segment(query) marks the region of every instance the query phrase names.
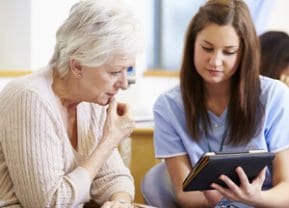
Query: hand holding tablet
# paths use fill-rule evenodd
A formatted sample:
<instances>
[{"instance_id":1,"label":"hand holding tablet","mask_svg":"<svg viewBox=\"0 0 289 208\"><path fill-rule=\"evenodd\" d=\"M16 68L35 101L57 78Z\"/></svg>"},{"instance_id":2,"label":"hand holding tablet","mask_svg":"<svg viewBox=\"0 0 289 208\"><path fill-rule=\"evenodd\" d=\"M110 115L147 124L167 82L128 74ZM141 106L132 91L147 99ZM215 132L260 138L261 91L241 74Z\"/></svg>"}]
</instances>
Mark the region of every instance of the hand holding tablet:
<instances>
[{"instance_id":1,"label":"hand holding tablet","mask_svg":"<svg viewBox=\"0 0 289 208\"><path fill-rule=\"evenodd\" d=\"M257 150L258 151L253 151L237 153L219 153L209 152L204 154L196 164L183 183L183 191L187 191L206 190L212 189L210 185L213 183L216 183L222 186L226 187L225 183L218 178L222 174L226 175L234 182L239 185L240 183L239 178L235 170L238 166L242 167L250 181L254 179L264 167L266 167L274 158L274 153Z\"/></svg>"}]
</instances>

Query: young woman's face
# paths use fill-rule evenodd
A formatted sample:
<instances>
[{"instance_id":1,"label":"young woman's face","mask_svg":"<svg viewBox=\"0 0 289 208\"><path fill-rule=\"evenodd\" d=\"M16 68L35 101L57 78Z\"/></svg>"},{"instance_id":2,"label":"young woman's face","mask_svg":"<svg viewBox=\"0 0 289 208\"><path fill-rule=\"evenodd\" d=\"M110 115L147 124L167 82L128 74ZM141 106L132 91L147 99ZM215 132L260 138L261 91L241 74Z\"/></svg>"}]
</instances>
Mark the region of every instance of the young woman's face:
<instances>
[{"instance_id":1,"label":"young woman's face","mask_svg":"<svg viewBox=\"0 0 289 208\"><path fill-rule=\"evenodd\" d=\"M235 30L231 25L221 26L214 24L210 24L197 34L195 44L195 48L194 61L196 69L199 74L207 84L215 84L225 82L229 80L238 68L241 50L240 47L240 40Z\"/></svg>"}]
</instances>

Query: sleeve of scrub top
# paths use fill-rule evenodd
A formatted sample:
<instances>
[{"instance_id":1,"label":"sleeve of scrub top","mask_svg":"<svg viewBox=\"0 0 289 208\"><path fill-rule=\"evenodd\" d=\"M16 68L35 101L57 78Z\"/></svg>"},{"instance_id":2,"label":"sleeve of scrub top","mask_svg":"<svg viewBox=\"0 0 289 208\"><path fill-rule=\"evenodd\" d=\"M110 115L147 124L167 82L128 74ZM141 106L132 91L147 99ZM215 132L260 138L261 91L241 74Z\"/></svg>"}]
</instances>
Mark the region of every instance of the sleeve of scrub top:
<instances>
[{"instance_id":1,"label":"sleeve of scrub top","mask_svg":"<svg viewBox=\"0 0 289 208\"><path fill-rule=\"evenodd\" d=\"M174 123L178 121L175 119L175 115L182 112L175 108L171 105L170 101L165 95L161 95L157 100L154 106L154 123L155 121L154 133L155 154L157 158L164 158L176 156L183 155L187 154L183 143L175 128Z\"/></svg>"},{"instance_id":2,"label":"sleeve of scrub top","mask_svg":"<svg viewBox=\"0 0 289 208\"><path fill-rule=\"evenodd\" d=\"M289 89L282 83L277 82L273 89L268 96L267 101L265 105L265 130L264 132L267 144L270 150L271 151L276 152L284 149L289 148L289 130L288 126L289 120Z\"/></svg>"}]
</instances>

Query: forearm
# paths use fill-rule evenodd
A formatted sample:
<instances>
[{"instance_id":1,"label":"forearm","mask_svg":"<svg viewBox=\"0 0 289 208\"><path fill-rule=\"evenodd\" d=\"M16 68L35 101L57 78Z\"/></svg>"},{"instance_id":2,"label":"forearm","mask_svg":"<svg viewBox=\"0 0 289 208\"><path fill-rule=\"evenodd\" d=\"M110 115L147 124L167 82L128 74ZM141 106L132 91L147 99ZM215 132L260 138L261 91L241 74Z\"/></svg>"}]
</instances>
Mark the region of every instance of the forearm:
<instances>
[{"instance_id":1,"label":"forearm","mask_svg":"<svg viewBox=\"0 0 289 208\"><path fill-rule=\"evenodd\" d=\"M91 180L93 180L100 169L103 165L104 163L111 154L114 148L115 148L111 143L107 142L107 140L108 139L102 138L100 142L92 153L89 158L81 163L80 164L81 167L85 168L88 172L90 176Z\"/></svg>"},{"instance_id":2,"label":"forearm","mask_svg":"<svg viewBox=\"0 0 289 208\"><path fill-rule=\"evenodd\" d=\"M192 207L196 208L200 207L201 208L210 207L209 203L202 192L197 191L189 192L184 192L180 191L177 195L178 203L182 206L180 207L188 208Z\"/></svg>"},{"instance_id":3,"label":"forearm","mask_svg":"<svg viewBox=\"0 0 289 208\"><path fill-rule=\"evenodd\" d=\"M257 202L252 204L254 207L261 208L272 208L274 207L287 208L289 203L289 198L288 198L286 193L288 193L289 191L289 182L283 182L268 190L262 192L262 196L261 200Z\"/></svg>"}]
</instances>

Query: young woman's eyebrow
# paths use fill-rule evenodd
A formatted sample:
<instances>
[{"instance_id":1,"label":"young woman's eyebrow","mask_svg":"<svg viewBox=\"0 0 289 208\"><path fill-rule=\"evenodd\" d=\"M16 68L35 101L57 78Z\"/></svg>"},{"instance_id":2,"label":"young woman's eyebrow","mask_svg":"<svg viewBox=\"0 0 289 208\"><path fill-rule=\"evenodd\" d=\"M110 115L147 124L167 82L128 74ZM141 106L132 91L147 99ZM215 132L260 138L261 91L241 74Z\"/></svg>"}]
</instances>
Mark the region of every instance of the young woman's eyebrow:
<instances>
[{"instance_id":1,"label":"young woman's eyebrow","mask_svg":"<svg viewBox=\"0 0 289 208\"><path fill-rule=\"evenodd\" d=\"M229 46L225 46L224 48L229 49L238 49L239 47L239 45L227 45ZM211 46L215 46L213 44L206 40L202 40L203 42Z\"/></svg>"}]
</instances>

